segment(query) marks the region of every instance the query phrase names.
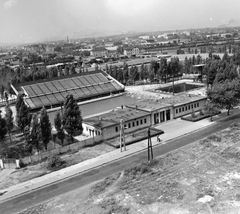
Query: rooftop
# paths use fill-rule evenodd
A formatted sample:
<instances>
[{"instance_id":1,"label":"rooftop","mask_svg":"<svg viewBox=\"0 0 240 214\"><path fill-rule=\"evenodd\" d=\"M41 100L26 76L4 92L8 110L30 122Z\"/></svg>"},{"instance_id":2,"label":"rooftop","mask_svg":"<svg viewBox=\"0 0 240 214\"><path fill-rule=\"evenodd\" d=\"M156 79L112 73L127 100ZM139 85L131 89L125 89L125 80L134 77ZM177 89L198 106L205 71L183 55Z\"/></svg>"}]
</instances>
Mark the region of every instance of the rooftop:
<instances>
[{"instance_id":1,"label":"rooftop","mask_svg":"<svg viewBox=\"0 0 240 214\"><path fill-rule=\"evenodd\" d=\"M193 102L204 99L206 99L206 96L194 95L191 94L187 95L183 94L185 95L180 95L166 98L158 99L152 99L140 100L136 102L136 104L131 105L127 105L131 108L136 108L137 105L137 109L148 111L153 111L166 107L174 106L178 106Z\"/></svg>"},{"instance_id":2,"label":"rooftop","mask_svg":"<svg viewBox=\"0 0 240 214\"><path fill-rule=\"evenodd\" d=\"M91 50L93 51L106 51L108 50L104 47L96 47Z\"/></svg>"},{"instance_id":3,"label":"rooftop","mask_svg":"<svg viewBox=\"0 0 240 214\"><path fill-rule=\"evenodd\" d=\"M193 67L202 67L206 65L204 64L200 64L196 65L193 65Z\"/></svg>"},{"instance_id":4,"label":"rooftop","mask_svg":"<svg viewBox=\"0 0 240 214\"><path fill-rule=\"evenodd\" d=\"M116 125L119 124L121 119L122 119L126 122L134 119L143 117L148 115L151 114L140 110L139 110L128 108L117 108L113 110L112 111L95 116L84 119L83 123L85 123L93 126L99 128L103 128Z\"/></svg>"}]
</instances>

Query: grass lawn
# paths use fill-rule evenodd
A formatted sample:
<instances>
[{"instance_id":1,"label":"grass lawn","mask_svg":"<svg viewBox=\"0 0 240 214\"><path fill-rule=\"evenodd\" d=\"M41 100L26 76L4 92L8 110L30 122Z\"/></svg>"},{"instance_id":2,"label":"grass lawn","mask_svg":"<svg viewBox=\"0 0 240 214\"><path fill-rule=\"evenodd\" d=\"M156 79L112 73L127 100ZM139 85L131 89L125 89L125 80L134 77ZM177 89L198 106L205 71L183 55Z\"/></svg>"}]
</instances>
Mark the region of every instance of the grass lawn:
<instances>
[{"instance_id":1,"label":"grass lawn","mask_svg":"<svg viewBox=\"0 0 240 214\"><path fill-rule=\"evenodd\" d=\"M57 197L45 203L38 205L23 212L20 214L33 213L37 210L39 214L59 213L104 214L114 213L125 214L152 214L156 213L167 214L177 214L181 213L188 214L204 214L208 213L221 214L230 214L239 213L240 209L240 171L239 167L240 159L240 124L232 124L229 128L198 141L185 147L162 156L151 163L143 163L132 167L120 173L115 174L92 184Z\"/></svg>"}]
</instances>

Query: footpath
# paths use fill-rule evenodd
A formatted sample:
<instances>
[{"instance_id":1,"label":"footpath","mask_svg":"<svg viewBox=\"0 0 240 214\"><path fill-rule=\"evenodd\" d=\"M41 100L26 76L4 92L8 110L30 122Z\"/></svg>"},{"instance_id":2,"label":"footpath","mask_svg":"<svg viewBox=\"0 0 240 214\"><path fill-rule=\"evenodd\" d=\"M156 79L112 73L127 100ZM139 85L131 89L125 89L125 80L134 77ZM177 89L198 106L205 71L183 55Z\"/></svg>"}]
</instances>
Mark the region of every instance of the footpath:
<instances>
[{"instance_id":1,"label":"footpath","mask_svg":"<svg viewBox=\"0 0 240 214\"><path fill-rule=\"evenodd\" d=\"M126 146L126 151L120 152L120 150L118 149L94 158L60 170L16 185L10 187L6 189L0 190L0 203L10 199L45 186L67 179L76 175L101 166L106 164L147 149L147 139L142 141L128 146ZM209 118L207 118L197 122L190 122L179 119L176 119L160 125L154 127L160 129L165 132L160 137L162 141L158 142L156 137L152 138L152 143L153 147L158 145L165 144L172 140L185 135L198 131L214 124L220 120L227 117L226 112L222 112L222 113L213 117L214 121L211 123ZM237 109L233 111L232 110L231 115L238 113L240 112Z\"/></svg>"}]
</instances>

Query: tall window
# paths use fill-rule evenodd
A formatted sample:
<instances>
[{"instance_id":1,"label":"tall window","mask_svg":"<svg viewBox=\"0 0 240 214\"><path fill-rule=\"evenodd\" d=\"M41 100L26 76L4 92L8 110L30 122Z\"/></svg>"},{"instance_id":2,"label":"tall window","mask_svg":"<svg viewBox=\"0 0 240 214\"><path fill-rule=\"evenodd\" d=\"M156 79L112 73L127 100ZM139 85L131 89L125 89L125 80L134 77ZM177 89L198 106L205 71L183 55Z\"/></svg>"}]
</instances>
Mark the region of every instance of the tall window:
<instances>
[{"instance_id":1,"label":"tall window","mask_svg":"<svg viewBox=\"0 0 240 214\"><path fill-rule=\"evenodd\" d=\"M115 131L118 132L118 127L115 127Z\"/></svg>"},{"instance_id":2,"label":"tall window","mask_svg":"<svg viewBox=\"0 0 240 214\"><path fill-rule=\"evenodd\" d=\"M145 117L144 122L145 123L147 123L147 119Z\"/></svg>"},{"instance_id":3,"label":"tall window","mask_svg":"<svg viewBox=\"0 0 240 214\"><path fill-rule=\"evenodd\" d=\"M139 125L139 121L136 121L136 125L138 126Z\"/></svg>"}]
</instances>

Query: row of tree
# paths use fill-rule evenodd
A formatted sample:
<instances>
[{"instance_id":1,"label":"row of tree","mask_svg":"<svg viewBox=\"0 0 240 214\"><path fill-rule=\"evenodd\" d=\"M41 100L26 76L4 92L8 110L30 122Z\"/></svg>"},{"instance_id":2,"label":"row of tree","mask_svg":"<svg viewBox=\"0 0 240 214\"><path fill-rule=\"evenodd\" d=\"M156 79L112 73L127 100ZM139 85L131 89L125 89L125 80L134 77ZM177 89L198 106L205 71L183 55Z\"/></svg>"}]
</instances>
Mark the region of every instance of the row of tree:
<instances>
[{"instance_id":1,"label":"row of tree","mask_svg":"<svg viewBox=\"0 0 240 214\"><path fill-rule=\"evenodd\" d=\"M145 81L152 82L156 80L159 81L167 82L169 79L181 76L183 72L183 66L180 62L178 57L174 57L168 62L166 58L162 58L159 63L158 61L152 60L149 66L142 64L140 67L134 66L129 67L127 63L125 62L122 67L114 66L109 65L111 66L106 65L106 72L114 78L123 84L128 85L135 84L136 81Z\"/></svg>"},{"instance_id":2,"label":"row of tree","mask_svg":"<svg viewBox=\"0 0 240 214\"><path fill-rule=\"evenodd\" d=\"M3 91L7 91L11 94L13 94L10 84L24 83L25 82L41 80L61 76L66 76L74 74L76 74L76 66L74 65L68 65L49 68L45 66L36 66L34 65L30 67L30 68L22 66L18 67L15 69L13 69L7 66L3 67L0 68L0 91L2 95Z\"/></svg>"},{"instance_id":3,"label":"row of tree","mask_svg":"<svg viewBox=\"0 0 240 214\"><path fill-rule=\"evenodd\" d=\"M52 136L52 126L49 117L45 108L43 107L39 113L30 114L29 110L24 101L23 94L18 95L15 107L16 107L16 124L18 128L22 131L25 140L24 145L25 150L31 155L34 149L38 152L43 149L47 150L50 141ZM57 132L57 136L61 141L63 146L66 132L70 137L72 142L74 142L74 136L82 134L82 121L81 112L72 94L66 96L62 110L57 113L54 120L54 124ZM6 112L5 117L0 116L0 142L3 146L3 148L7 148L6 134L8 133L10 141L12 142L11 135L11 131L14 126L14 121L12 111L10 107L6 105ZM2 153L6 154L6 150Z\"/></svg>"}]
</instances>

